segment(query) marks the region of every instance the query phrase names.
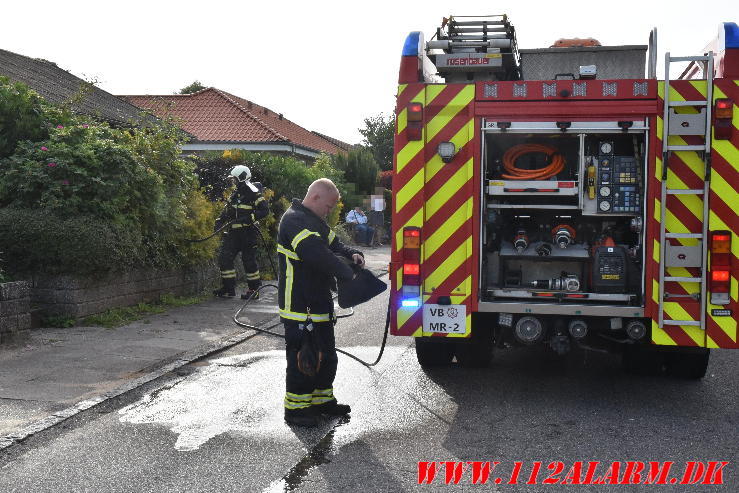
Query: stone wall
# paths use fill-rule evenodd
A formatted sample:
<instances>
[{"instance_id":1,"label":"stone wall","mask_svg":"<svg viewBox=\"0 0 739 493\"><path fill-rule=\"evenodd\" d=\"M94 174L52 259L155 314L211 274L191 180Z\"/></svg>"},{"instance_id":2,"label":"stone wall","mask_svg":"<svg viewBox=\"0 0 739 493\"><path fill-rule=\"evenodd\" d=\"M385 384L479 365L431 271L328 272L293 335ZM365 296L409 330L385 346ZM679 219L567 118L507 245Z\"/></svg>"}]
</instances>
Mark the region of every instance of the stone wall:
<instances>
[{"instance_id":1,"label":"stone wall","mask_svg":"<svg viewBox=\"0 0 739 493\"><path fill-rule=\"evenodd\" d=\"M113 308L133 305L137 303L157 300L161 295L170 293L180 296L200 293L217 285L219 281L219 270L213 263L195 268L168 270L143 269L123 273L111 274L93 278L81 278L70 276L58 276L36 275L30 276L31 292L31 301L42 316L66 316L79 318L98 313Z\"/></svg>"},{"instance_id":2,"label":"stone wall","mask_svg":"<svg viewBox=\"0 0 739 493\"><path fill-rule=\"evenodd\" d=\"M30 288L29 283L22 281L13 282L0 283L0 343L11 342L21 331L31 328L30 303Z\"/></svg>"}]
</instances>

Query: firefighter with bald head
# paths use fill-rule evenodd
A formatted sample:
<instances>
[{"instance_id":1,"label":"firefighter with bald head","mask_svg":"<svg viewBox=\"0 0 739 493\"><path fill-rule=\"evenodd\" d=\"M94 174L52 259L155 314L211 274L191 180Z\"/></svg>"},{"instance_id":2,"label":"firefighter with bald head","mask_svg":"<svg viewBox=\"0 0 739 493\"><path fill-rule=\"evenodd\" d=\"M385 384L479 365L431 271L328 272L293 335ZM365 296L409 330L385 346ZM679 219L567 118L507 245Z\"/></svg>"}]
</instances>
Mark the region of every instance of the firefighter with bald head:
<instances>
[{"instance_id":1,"label":"firefighter with bald head","mask_svg":"<svg viewBox=\"0 0 739 493\"><path fill-rule=\"evenodd\" d=\"M364 266L364 257L360 251L345 246L327 224L326 218L339 201L340 195L334 183L323 177L311 184L303 200L295 199L280 220L278 234L279 286L278 299L280 316L285 328L287 367L286 371L285 422L299 426L316 426L320 415L337 416L349 414L350 406L338 403L332 391L338 361L335 347L334 326L335 321L331 289L335 280L352 280L354 272L348 263Z\"/></svg>"},{"instance_id":2,"label":"firefighter with bald head","mask_svg":"<svg viewBox=\"0 0 739 493\"><path fill-rule=\"evenodd\" d=\"M214 291L215 295L221 297L235 297L236 273L233 262L236 256L240 251L248 286L248 290L242 298L258 297L257 289L261 284L261 278L256 258L257 248L257 221L267 216L269 209L267 201L263 196L263 188L260 182L251 182L251 173L249 167L242 165L237 165L230 172L229 177L236 182L236 187L227 202L225 208L216 222L216 229L229 222L224 233L219 258L219 263L222 285L220 289Z\"/></svg>"}]
</instances>

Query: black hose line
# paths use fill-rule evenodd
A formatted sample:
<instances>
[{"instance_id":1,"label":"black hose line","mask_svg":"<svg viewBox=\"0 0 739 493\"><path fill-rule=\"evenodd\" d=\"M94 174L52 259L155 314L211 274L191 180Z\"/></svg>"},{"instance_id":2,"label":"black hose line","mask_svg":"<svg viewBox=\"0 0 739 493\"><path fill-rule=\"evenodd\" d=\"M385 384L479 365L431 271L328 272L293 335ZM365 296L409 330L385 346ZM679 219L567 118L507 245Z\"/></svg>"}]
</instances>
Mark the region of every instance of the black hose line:
<instances>
[{"instance_id":1,"label":"black hose line","mask_svg":"<svg viewBox=\"0 0 739 493\"><path fill-rule=\"evenodd\" d=\"M281 321L264 328L242 322L238 319L241 313L255 297L262 290L268 287L278 289L278 286L274 284L264 284L255 290L242 306L236 312L233 317L233 322L244 328L250 329L262 333L285 339L285 335L273 332L269 330L282 324ZM384 352L389 331L390 319L390 301L388 306L383 338L378 356L373 363L369 363L346 351L336 348L336 351L349 357L367 367L372 367L378 364ZM336 317L337 319L350 317L355 313L352 307L350 313ZM268 255L274 274L278 274L273 261L271 255ZM266 250L268 251L265 239L257 227L259 235ZM384 272L379 275L383 275L388 272Z\"/></svg>"},{"instance_id":2,"label":"black hose line","mask_svg":"<svg viewBox=\"0 0 739 493\"><path fill-rule=\"evenodd\" d=\"M212 238L229 226L235 221L235 219L226 223L216 230L210 235L204 238L196 239L185 239L186 242L194 243L203 242L208 240Z\"/></svg>"},{"instance_id":3,"label":"black hose line","mask_svg":"<svg viewBox=\"0 0 739 493\"><path fill-rule=\"evenodd\" d=\"M241 321L238 319L241 313L249 304L254 298L257 293L266 288L272 288L277 289L276 284L264 284L255 290L255 291L237 311L233 317L234 323L244 328L254 330L258 332L282 338L286 336L269 330L282 324L280 321L265 328L261 328ZM384 330L383 339L381 344L380 351L374 362L369 363L350 353L339 348L336 348L336 351L349 357L367 367L372 367L378 364L384 352L389 331L390 319L390 303L388 303L387 315ZM353 308L350 314L335 317L338 318L344 318L354 315Z\"/></svg>"},{"instance_id":4,"label":"black hose line","mask_svg":"<svg viewBox=\"0 0 739 493\"><path fill-rule=\"evenodd\" d=\"M269 252L269 249L265 239L264 238L259 228L257 226L256 230L261 240L269 261L272 268L272 271L274 274L276 278L278 274L278 270L275 266L272 256Z\"/></svg>"}]
</instances>

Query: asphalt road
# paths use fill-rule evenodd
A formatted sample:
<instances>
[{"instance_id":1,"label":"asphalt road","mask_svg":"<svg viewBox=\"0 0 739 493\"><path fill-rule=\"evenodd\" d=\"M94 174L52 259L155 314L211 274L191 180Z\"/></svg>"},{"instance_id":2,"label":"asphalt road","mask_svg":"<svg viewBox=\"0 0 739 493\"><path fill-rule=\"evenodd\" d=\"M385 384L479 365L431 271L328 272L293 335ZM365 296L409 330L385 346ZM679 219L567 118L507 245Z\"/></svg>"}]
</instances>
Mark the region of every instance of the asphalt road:
<instances>
[{"instance_id":1,"label":"asphalt road","mask_svg":"<svg viewBox=\"0 0 739 493\"><path fill-rule=\"evenodd\" d=\"M736 384L739 352L714 351L706 378L702 382L623 374L618 356L578 352L560 360L534 348L499 351L492 369L474 370L456 367L425 372L417 365L411 340L391 337L380 365L371 369L341 355L335 389L338 399L353 405L350 419L324 421L321 427L310 430L287 427L281 419L285 364L282 339L260 334L231 349L191 365L82 414L7 450L0 457L0 492L129 491L434 491L438 490L535 491L739 491L739 388ZM543 485L550 462L563 461L562 480L574 461L596 462L631 461L675 461L670 477L682 475L686 461L730 461L723 471L724 486L635 485ZM377 356L385 319L386 295L356 309L355 316L341 320L337 329L337 344L369 362ZM473 485L470 470L465 470L457 486L445 486L442 468L431 484L418 486L418 461L500 461L486 486ZM525 485L537 460L543 463L536 485ZM518 485L507 484L517 461L522 463Z\"/></svg>"}]
</instances>

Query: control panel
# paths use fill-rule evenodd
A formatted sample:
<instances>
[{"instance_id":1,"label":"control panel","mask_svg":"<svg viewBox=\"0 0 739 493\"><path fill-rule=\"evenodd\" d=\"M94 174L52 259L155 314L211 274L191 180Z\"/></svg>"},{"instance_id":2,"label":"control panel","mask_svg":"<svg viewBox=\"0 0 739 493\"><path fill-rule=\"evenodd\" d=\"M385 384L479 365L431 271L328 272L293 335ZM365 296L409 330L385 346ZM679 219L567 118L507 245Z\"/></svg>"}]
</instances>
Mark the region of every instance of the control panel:
<instances>
[{"instance_id":1,"label":"control panel","mask_svg":"<svg viewBox=\"0 0 739 493\"><path fill-rule=\"evenodd\" d=\"M612 153L613 145L609 142L601 142L598 147L599 153L596 158L597 168L597 213L602 214L612 213L617 214L639 213L641 209L641 169L635 157L629 156L617 156Z\"/></svg>"}]
</instances>

